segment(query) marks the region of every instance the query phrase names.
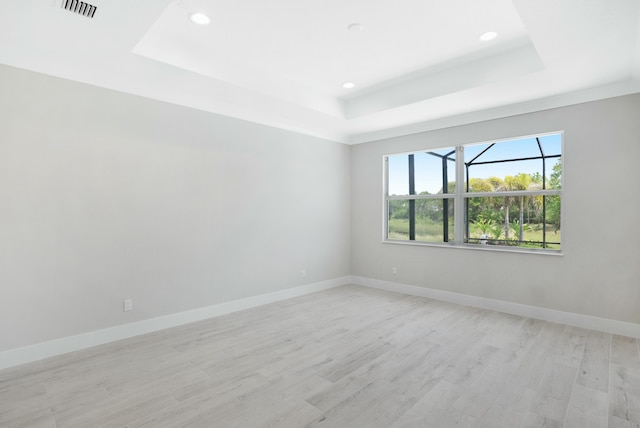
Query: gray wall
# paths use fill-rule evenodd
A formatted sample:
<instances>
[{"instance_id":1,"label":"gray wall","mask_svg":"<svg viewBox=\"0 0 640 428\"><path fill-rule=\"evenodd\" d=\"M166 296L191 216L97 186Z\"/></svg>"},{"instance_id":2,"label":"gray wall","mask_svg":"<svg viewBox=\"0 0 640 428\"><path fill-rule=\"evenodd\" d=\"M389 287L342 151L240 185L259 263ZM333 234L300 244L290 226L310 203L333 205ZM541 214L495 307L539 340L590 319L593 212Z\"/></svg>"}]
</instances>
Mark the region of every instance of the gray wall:
<instances>
[{"instance_id":1,"label":"gray wall","mask_svg":"<svg viewBox=\"0 0 640 428\"><path fill-rule=\"evenodd\" d=\"M0 65L0 351L348 275L373 278L636 323L640 323L640 242L637 227L640 199L636 177L640 155L640 94L353 146L344 145ZM565 131L563 257L382 244L382 155L561 130ZM122 299L133 298L135 311L122 313ZM299 275L304 267L309 273L305 279ZM391 267L398 266L398 275L391 275Z\"/></svg>"},{"instance_id":2,"label":"gray wall","mask_svg":"<svg viewBox=\"0 0 640 428\"><path fill-rule=\"evenodd\" d=\"M385 140L354 146L352 152L352 269L354 275L547 308L640 324L640 195L638 175L640 170L640 94L601 101ZM564 149L563 256L539 255L417 246L382 243L382 156L386 154L529 135L552 131L565 131ZM398 275L392 275L392 266L398 266Z\"/></svg>"},{"instance_id":3,"label":"gray wall","mask_svg":"<svg viewBox=\"0 0 640 428\"><path fill-rule=\"evenodd\" d=\"M118 325L348 275L350 271L350 147L344 145L0 65L0 351ZM135 311L123 313L122 299L133 298ZM299 275L304 267L308 277Z\"/></svg>"}]
</instances>

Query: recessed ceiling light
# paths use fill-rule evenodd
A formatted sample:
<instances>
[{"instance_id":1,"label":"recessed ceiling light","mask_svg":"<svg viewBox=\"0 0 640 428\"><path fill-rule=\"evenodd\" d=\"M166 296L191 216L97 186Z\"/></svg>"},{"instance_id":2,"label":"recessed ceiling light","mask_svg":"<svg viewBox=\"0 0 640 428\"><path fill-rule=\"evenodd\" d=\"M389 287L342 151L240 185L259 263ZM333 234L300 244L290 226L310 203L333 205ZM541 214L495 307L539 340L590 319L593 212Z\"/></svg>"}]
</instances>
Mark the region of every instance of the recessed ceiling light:
<instances>
[{"instance_id":1,"label":"recessed ceiling light","mask_svg":"<svg viewBox=\"0 0 640 428\"><path fill-rule=\"evenodd\" d=\"M202 13L194 13L190 15L190 20L194 23L201 25L205 25L209 24L210 20L210 18L206 15Z\"/></svg>"},{"instance_id":2,"label":"recessed ceiling light","mask_svg":"<svg viewBox=\"0 0 640 428\"><path fill-rule=\"evenodd\" d=\"M342 87L346 89L351 89L355 87L355 84L352 82L346 82L342 84Z\"/></svg>"},{"instance_id":3,"label":"recessed ceiling light","mask_svg":"<svg viewBox=\"0 0 640 428\"><path fill-rule=\"evenodd\" d=\"M358 23L351 23L347 28L350 32L354 32L355 33L363 31L364 27L362 24Z\"/></svg>"},{"instance_id":4,"label":"recessed ceiling light","mask_svg":"<svg viewBox=\"0 0 640 428\"><path fill-rule=\"evenodd\" d=\"M483 34L478 38L482 41L489 41L494 39L497 37L497 33L495 32L487 32Z\"/></svg>"}]
</instances>

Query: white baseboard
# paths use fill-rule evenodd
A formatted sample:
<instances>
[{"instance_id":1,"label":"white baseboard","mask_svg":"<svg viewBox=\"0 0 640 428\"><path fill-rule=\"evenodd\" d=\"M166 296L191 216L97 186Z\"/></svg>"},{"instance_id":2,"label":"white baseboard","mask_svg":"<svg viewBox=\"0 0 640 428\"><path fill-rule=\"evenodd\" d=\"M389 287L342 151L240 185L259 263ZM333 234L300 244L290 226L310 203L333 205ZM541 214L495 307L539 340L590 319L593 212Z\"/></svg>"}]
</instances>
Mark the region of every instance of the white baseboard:
<instances>
[{"instance_id":1,"label":"white baseboard","mask_svg":"<svg viewBox=\"0 0 640 428\"><path fill-rule=\"evenodd\" d=\"M0 352L0 369L11 367L79 350L88 348L139 335L194 322L226 314L320 291L351 283L351 276L346 276L333 279L291 288L270 293L222 303L206 307L114 327L95 331Z\"/></svg>"},{"instance_id":2,"label":"white baseboard","mask_svg":"<svg viewBox=\"0 0 640 428\"><path fill-rule=\"evenodd\" d=\"M357 276L344 276L338 278L305 285L270 293L218 304L206 307L77 335L0 352L0 369L11 367L128 338L139 335L186 324L218 316L328 289L348 284L353 284L439 300L553 322L625 336L640 338L640 324L631 323L497 300L398 283Z\"/></svg>"},{"instance_id":3,"label":"white baseboard","mask_svg":"<svg viewBox=\"0 0 640 428\"><path fill-rule=\"evenodd\" d=\"M351 276L354 284L412 295L424 297L442 301L491 310L531 318L578 327L631 337L640 338L640 324L631 323L620 321L538 307L462 294L433 289L357 276Z\"/></svg>"}]
</instances>

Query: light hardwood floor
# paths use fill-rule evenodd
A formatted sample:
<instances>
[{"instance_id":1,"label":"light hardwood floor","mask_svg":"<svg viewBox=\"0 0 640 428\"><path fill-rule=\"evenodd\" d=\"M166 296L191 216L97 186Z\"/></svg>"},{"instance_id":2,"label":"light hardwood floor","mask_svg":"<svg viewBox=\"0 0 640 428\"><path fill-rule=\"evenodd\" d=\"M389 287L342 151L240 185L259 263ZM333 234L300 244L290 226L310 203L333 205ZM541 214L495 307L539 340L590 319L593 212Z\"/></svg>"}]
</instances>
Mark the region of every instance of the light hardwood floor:
<instances>
[{"instance_id":1,"label":"light hardwood floor","mask_svg":"<svg viewBox=\"0 0 640 428\"><path fill-rule=\"evenodd\" d=\"M345 286L123 341L0 371L0 427L108 427L352 427L596 427L623 428L640 427L640 355L639 340L426 299L355 286Z\"/></svg>"}]
</instances>

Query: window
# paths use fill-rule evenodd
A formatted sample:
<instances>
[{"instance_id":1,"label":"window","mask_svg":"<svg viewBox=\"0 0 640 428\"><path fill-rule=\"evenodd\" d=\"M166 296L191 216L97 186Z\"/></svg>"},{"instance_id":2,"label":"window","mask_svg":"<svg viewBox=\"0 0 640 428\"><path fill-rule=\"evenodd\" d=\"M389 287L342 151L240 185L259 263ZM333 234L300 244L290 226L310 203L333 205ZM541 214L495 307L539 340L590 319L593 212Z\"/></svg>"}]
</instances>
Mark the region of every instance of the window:
<instances>
[{"instance_id":1,"label":"window","mask_svg":"<svg viewBox=\"0 0 640 428\"><path fill-rule=\"evenodd\" d=\"M562 148L562 133L556 133L496 142L483 143L385 156L385 240L395 242L447 243L451 245L458 245L500 248L524 248L554 251L561 249Z\"/></svg>"}]
</instances>

